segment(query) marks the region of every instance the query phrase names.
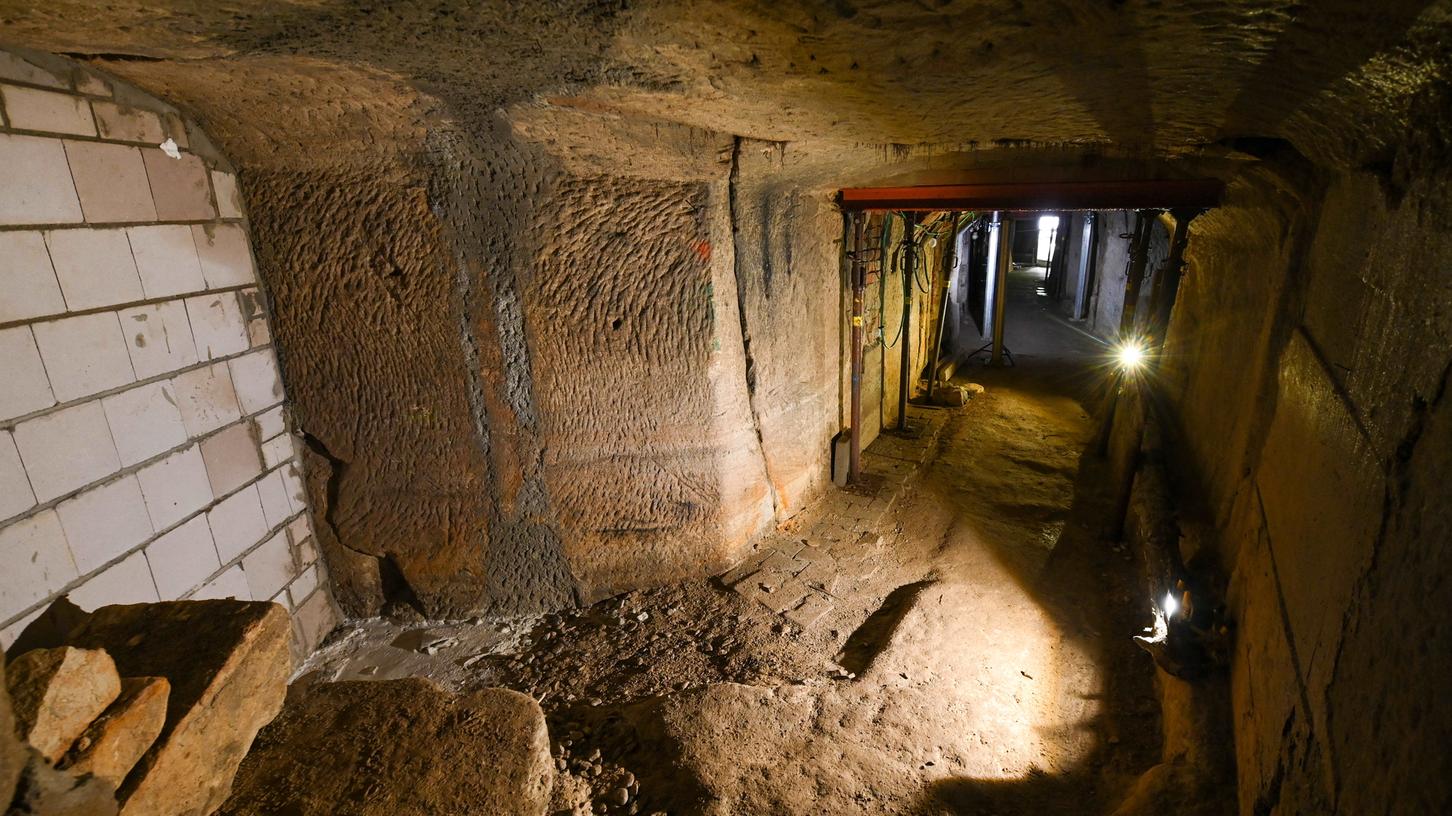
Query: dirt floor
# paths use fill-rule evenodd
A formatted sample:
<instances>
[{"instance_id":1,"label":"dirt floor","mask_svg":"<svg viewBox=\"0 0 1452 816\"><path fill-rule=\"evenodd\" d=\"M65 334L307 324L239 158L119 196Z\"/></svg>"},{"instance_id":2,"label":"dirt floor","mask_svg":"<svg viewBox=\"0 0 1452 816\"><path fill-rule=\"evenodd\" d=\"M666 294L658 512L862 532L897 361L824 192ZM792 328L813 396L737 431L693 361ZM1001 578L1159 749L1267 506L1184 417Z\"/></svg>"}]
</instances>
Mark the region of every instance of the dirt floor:
<instances>
[{"instance_id":1,"label":"dirt floor","mask_svg":"<svg viewBox=\"0 0 1452 816\"><path fill-rule=\"evenodd\" d=\"M962 375L987 387L964 408L954 410L933 457L882 521L883 555L861 574L840 576L831 613L804 629L713 580L632 593L567 614L440 624L369 621L339 631L307 666L329 678L384 678L424 674L455 690L501 685L535 695L546 709L559 771L552 809L559 813L782 814L1096 813L1112 809L1132 779L1158 760L1159 714L1151 662L1129 639L1148 621L1130 551L1109 537L1100 461L1083 453L1094 428L1085 407L1100 383L1101 347L1041 308L1031 271L1013 278L1009 338L1018 366L997 371L970 364Z\"/></svg>"}]
</instances>

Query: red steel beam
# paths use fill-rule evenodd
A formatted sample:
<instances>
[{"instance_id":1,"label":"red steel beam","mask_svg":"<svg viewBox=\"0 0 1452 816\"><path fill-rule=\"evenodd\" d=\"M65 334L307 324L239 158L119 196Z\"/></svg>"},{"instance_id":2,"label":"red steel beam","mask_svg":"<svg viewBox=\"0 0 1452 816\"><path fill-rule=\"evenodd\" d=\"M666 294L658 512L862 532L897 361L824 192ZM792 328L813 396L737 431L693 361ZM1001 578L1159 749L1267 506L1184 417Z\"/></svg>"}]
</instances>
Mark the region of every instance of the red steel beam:
<instances>
[{"instance_id":1,"label":"red steel beam","mask_svg":"<svg viewBox=\"0 0 1452 816\"><path fill-rule=\"evenodd\" d=\"M937 211L942 210L1068 210L1170 208L1176 207L1207 208L1218 205L1224 188L1223 182L1212 179L1150 180L1010 183L860 188L848 188L840 191L837 202L846 210Z\"/></svg>"}]
</instances>

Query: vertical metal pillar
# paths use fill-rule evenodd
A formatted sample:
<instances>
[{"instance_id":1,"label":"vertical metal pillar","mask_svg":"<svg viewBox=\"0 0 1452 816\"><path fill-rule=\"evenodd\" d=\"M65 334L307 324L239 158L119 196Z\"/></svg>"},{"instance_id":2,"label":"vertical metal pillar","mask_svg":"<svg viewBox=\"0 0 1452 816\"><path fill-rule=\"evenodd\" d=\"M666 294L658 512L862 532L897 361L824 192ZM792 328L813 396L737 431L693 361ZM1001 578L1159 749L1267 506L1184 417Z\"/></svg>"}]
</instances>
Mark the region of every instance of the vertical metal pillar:
<instances>
[{"instance_id":1,"label":"vertical metal pillar","mask_svg":"<svg viewBox=\"0 0 1452 816\"><path fill-rule=\"evenodd\" d=\"M862 381L864 370L864 321L865 277L864 244L866 212L855 212L852 216L851 245L850 259L852 295L851 336L851 417L848 483L857 483L860 478L860 468L862 433Z\"/></svg>"},{"instance_id":2,"label":"vertical metal pillar","mask_svg":"<svg viewBox=\"0 0 1452 816\"><path fill-rule=\"evenodd\" d=\"M1155 211L1149 210L1137 210L1135 228L1131 244L1129 276L1126 282L1119 334L1121 338L1129 338L1134 334L1136 314L1141 286L1147 264L1148 247Z\"/></svg>"},{"instance_id":3,"label":"vertical metal pillar","mask_svg":"<svg viewBox=\"0 0 1452 816\"><path fill-rule=\"evenodd\" d=\"M994 211L987 225L987 233L983 244L985 279L985 293L981 325L991 341L987 346L991 348L994 322L994 310L996 299L999 250L999 232L1001 228L1000 213Z\"/></svg>"},{"instance_id":4,"label":"vertical metal pillar","mask_svg":"<svg viewBox=\"0 0 1452 816\"><path fill-rule=\"evenodd\" d=\"M1152 320L1150 330L1153 346L1157 349L1164 343L1173 306L1175 302L1184 267L1184 252L1188 242L1188 231L1190 223L1201 211L1192 209L1176 209L1171 211L1175 221L1175 229L1171 240L1170 251L1162 277L1157 283L1152 300Z\"/></svg>"},{"instance_id":5,"label":"vertical metal pillar","mask_svg":"<svg viewBox=\"0 0 1452 816\"><path fill-rule=\"evenodd\" d=\"M1062 300L1066 287L1066 280L1069 273L1067 265L1068 256L1067 251L1068 242L1071 232L1070 223L1071 213L1061 211L1056 215L1059 219L1059 226L1053 231L1054 239L1052 254L1052 263L1050 268L1052 283L1049 293L1053 300L1058 301Z\"/></svg>"},{"instance_id":6,"label":"vertical metal pillar","mask_svg":"<svg viewBox=\"0 0 1452 816\"><path fill-rule=\"evenodd\" d=\"M953 270L957 263L957 239L960 214L957 210L949 214L950 229L943 249L940 279L942 288L937 303L939 308L937 326L928 371L928 395L930 399L934 396L938 366L941 353L941 347L945 333L947 307L949 296L948 288Z\"/></svg>"},{"instance_id":7,"label":"vertical metal pillar","mask_svg":"<svg viewBox=\"0 0 1452 816\"><path fill-rule=\"evenodd\" d=\"M1083 215L1081 248L1077 273L1077 283L1073 316L1077 320L1083 320L1086 316L1088 299L1089 277L1088 273L1093 245L1093 237L1095 225L1095 214L1090 212Z\"/></svg>"},{"instance_id":8,"label":"vertical metal pillar","mask_svg":"<svg viewBox=\"0 0 1452 816\"><path fill-rule=\"evenodd\" d=\"M907 408L911 378L911 315L916 256L916 237L915 233L918 216L916 212L909 211L903 214L905 232L901 247L903 254L902 272L903 278L903 304L901 334L902 355L899 382L900 386L898 409L897 429L904 432L907 428Z\"/></svg>"},{"instance_id":9,"label":"vertical metal pillar","mask_svg":"<svg viewBox=\"0 0 1452 816\"><path fill-rule=\"evenodd\" d=\"M1002 365L1004 349L1004 319L1006 303L1007 274L1011 264L1012 246L1011 242L1012 220L1004 218L1004 213L994 212L990 235L990 241L996 248L995 288L993 310L992 343L990 365L997 366ZM994 251L990 249L990 259L994 258Z\"/></svg>"}]
</instances>

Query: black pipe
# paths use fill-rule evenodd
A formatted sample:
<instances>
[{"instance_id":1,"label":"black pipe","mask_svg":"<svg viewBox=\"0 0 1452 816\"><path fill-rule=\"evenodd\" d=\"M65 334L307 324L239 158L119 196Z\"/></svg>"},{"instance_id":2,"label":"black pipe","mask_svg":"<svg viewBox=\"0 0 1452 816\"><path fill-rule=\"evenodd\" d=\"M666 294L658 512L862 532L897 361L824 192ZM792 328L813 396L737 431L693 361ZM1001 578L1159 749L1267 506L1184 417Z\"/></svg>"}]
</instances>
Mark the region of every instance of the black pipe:
<instances>
[{"instance_id":1,"label":"black pipe","mask_svg":"<svg viewBox=\"0 0 1452 816\"><path fill-rule=\"evenodd\" d=\"M915 231L919 214L910 211L903 214L905 225L903 242L901 248L903 255L903 307L901 333L902 353L899 382L900 386L897 425L898 430L903 431L907 430L907 407L909 395L911 368L911 332L910 321L914 281L916 254Z\"/></svg>"}]
</instances>

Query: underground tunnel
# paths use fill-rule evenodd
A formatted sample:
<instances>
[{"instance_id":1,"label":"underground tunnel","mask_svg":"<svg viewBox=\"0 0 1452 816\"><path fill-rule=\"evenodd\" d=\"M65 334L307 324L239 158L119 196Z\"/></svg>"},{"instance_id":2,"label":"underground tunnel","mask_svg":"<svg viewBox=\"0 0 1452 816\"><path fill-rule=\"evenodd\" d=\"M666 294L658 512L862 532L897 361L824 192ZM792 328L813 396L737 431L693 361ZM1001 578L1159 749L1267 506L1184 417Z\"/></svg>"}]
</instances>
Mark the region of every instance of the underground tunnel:
<instances>
[{"instance_id":1,"label":"underground tunnel","mask_svg":"<svg viewBox=\"0 0 1452 816\"><path fill-rule=\"evenodd\" d=\"M75 2L0 0L0 646L0 800L11 814L530 814L1117 814L1428 814L1452 812L1452 709L1439 698L1451 667L1452 235L1452 2L789 0Z\"/></svg>"}]
</instances>

